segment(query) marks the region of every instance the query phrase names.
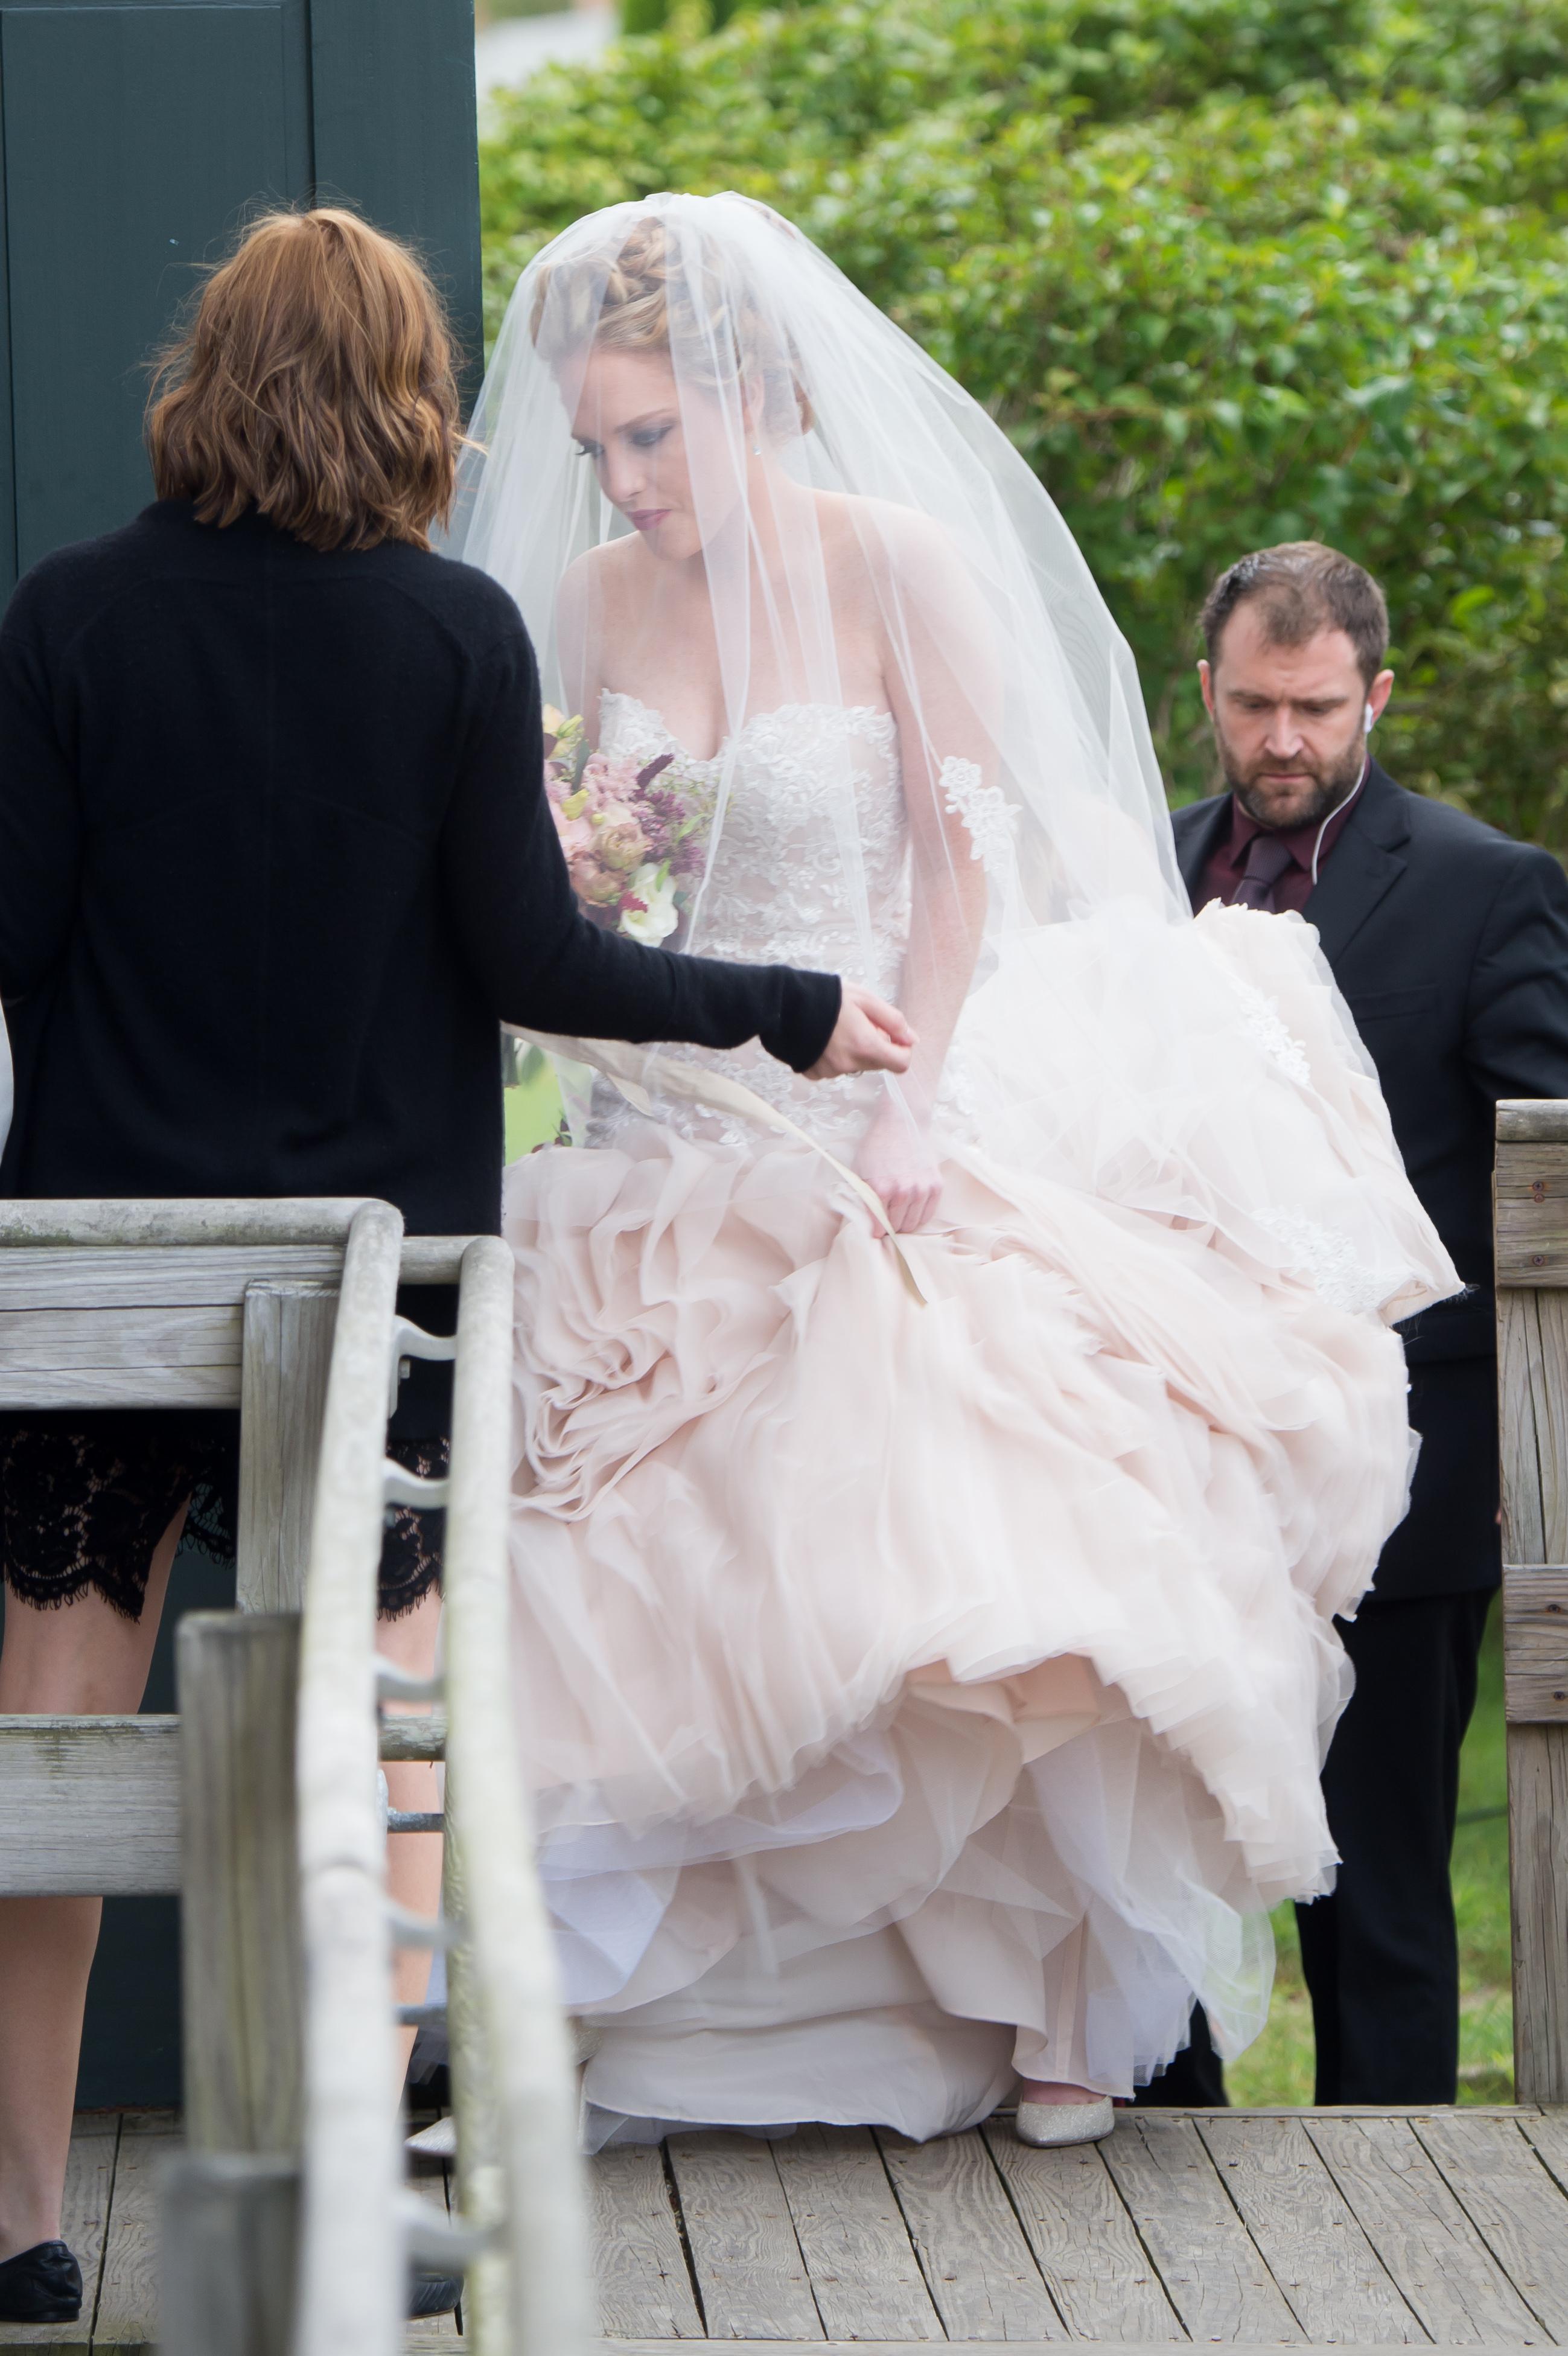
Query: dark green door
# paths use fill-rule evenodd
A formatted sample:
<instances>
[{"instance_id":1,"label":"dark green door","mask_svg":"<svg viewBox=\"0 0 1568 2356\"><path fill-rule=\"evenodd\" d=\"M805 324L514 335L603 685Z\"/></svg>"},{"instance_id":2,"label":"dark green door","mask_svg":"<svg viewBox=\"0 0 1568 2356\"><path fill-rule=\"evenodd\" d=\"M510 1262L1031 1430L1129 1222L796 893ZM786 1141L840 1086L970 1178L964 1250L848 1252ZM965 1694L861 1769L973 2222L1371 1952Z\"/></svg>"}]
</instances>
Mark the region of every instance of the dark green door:
<instances>
[{"instance_id":1,"label":"dark green door","mask_svg":"<svg viewBox=\"0 0 1568 2356\"><path fill-rule=\"evenodd\" d=\"M0 593L48 550L121 523L151 496L139 435L148 363L199 277L254 209L286 202L347 200L385 228L415 241L437 272L474 360L480 337L472 0L0 0Z\"/></svg>"},{"instance_id":2,"label":"dark green door","mask_svg":"<svg viewBox=\"0 0 1568 2356\"><path fill-rule=\"evenodd\" d=\"M57 546L119 526L152 497L139 432L149 363L200 277L254 209L282 203L344 202L418 245L444 289L476 383L481 333L473 0L0 0L0 605L21 572ZM79 2099L87 2104L178 2100L177 1922L173 1900L110 1900L91 1994ZM179 1608L232 1601L233 1582L187 1552L177 1564L146 1707L172 1708L171 1638Z\"/></svg>"}]
</instances>

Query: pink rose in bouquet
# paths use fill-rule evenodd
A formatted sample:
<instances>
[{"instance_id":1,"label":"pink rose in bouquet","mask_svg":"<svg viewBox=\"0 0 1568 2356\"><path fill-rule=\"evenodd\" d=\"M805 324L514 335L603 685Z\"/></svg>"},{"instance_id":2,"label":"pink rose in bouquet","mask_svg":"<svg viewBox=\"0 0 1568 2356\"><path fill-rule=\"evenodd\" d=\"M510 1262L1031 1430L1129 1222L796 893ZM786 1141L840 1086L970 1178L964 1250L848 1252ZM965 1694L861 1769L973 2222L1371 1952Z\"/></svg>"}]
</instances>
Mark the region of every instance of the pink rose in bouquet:
<instances>
[{"instance_id":1,"label":"pink rose in bouquet","mask_svg":"<svg viewBox=\"0 0 1568 2356\"><path fill-rule=\"evenodd\" d=\"M696 884L703 872L712 805L710 791L676 775L672 754L645 764L590 750L581 717L564 718L546 707L546 788L574 891L593 920L647 943L659 943L679 933Z\"/></svg>"}]
</instances>

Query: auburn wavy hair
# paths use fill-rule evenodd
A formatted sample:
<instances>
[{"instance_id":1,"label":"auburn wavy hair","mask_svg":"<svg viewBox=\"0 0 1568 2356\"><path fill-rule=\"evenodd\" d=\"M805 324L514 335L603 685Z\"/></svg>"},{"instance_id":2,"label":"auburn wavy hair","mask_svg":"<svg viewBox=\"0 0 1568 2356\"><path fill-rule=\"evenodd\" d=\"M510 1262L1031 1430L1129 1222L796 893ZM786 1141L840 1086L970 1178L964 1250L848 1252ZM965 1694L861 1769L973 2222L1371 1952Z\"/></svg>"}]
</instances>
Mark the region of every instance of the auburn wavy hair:
<instances>
[{"instance_id":1,"label":"auburn wavy hair","mask_svg":"<svg viewBox=\"0 0 1568 2356\"><path fill-rule=\"evenodd\" d=\"M450 511L462 439L451 337L438 293L414 253L345 209L270 213L253 221L232 255L208 276L184 331L158 362L146 415L146 440L158 497L190 500L200 521L227 527L251 508L314 548L363 550L392 538L429 547L428 528Z\"/></svg>"}]
</instances>

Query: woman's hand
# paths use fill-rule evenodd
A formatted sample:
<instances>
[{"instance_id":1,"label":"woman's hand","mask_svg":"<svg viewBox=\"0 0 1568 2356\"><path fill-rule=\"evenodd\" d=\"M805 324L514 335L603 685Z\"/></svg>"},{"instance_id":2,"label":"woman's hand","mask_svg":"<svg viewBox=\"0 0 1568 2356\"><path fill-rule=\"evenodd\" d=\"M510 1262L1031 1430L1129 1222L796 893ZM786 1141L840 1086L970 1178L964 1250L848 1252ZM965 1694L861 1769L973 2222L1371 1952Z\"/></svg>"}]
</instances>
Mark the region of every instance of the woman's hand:
<instances>
[{"instance_id":1,"label":"woman's hand","mask_svg":"<svg viewBox=\"0 0 1568 2356\"><path fill-rule=\"evenodd\" d=\"M892 1105L875 1118L856 1156L855 1169L882 1201L891 1227L901 1235L914 1232L933 1218L941 1202L942 1182L939 1165L924 1130L916 1126L901 1106Z\"/></svg>"},{"instance_id":2,"label":"woman's hand","mask_svg":"<svg viewBox=\"0 0 1568 2356\"><path fill-rule=\"evenodd\" d=\"M805 1073L807 1079L821 1080L873 1071L907 1072L916 1037L898 1010L858 982L843 981L839 1017L821 1057Z\"/></svg>"}]
</instances>

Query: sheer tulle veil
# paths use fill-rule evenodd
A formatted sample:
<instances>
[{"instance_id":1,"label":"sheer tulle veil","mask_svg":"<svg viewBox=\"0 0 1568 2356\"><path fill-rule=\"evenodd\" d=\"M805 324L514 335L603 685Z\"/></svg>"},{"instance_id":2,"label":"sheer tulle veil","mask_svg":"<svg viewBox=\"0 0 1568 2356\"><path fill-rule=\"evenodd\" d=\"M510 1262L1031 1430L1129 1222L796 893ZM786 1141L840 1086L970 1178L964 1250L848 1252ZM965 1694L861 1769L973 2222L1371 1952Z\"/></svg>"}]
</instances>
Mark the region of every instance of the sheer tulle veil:
<instances>
[{"instance_id":1,"label":"sheer tulle veil","mask_svg":"<svg viewBox=\"0 0 1568 2356\"><path fill-rule=\"evenodd\" d=\"M850 630L875 638L900 731L905 796L934 803L927 842L985 872L987 942L1133 894L1174 920L1184 912L1164 799L1132 658L1051 498L987 414L784 220L750 198L668 194L619 206L581 220L547 247L523 274L508 309L473 425L450 544L513 591L539 649L547 701L577 711L586 673L603 676L584 647L604 618L589 607L563 616L562 583L587 552L630 532L574 439L589 356L607 328L624 350L646 328L672 371L709 598L729 746L759 712L856 702L869 691L844 655ZM627 273L658 288L653 318L627 320ZM843 860L856 865L852 799L845 798ZM976 892L960 884L965 929L976 929ZM723 793L708 844L710 862L723 841ZM667 680L664 711L676 725L680 682ZM699 897L686 947L704 947ZM923 888L940 894L929 857Z\"/></svg>"}]
</instances>

